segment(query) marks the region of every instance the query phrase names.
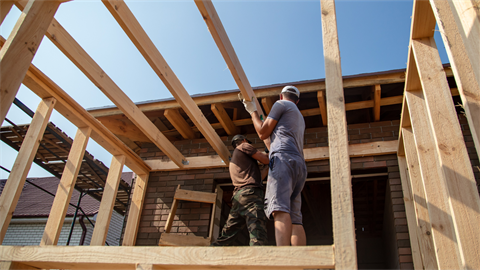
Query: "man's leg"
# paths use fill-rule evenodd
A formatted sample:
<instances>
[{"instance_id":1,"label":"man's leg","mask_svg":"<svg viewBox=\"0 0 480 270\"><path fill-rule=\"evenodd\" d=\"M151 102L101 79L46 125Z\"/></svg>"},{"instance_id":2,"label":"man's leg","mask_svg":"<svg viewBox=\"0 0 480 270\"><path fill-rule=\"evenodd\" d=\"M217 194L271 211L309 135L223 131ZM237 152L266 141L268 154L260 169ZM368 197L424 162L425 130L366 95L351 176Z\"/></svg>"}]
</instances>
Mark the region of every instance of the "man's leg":
<instances>
[{"instance_id":1,"label":"man's leg","mask_svg":"<svg viewBox=\"0 0 480 270\"><path fill-rule=\"evenodd\" d=\"M275 235L276 243L277 246L290 246L290 243L292 235L292 226L290 214L286 212L276 211L275 210L272 214L274 219Z\"/></svg>"},{"instance_id":2,"label":"man's leg","mask_svg":"<svg viewBox=\"0 0 480 270\"><path fill-rule=\"evenodd\" d=\"M268 237L267 233L266 224L267 218L264 211L264 192L259 188L253 188L250 190L254 193L245 196L245 205L248 205L248 207L243 215L245 216L250 238L250 246L261 245L268 245Z\"/></svg>"},{"instance_id":3,"label":"man's leg","mask_svg":"<svg viewBox=\"0 0 480 270\"><path fill-rule=\"evenodd\" d=\"M292 231L291 242L292 246L306 246L306 236L305 231L303 225L295 224L293 224L292 227Z\"/></svg>"}]
</instances>

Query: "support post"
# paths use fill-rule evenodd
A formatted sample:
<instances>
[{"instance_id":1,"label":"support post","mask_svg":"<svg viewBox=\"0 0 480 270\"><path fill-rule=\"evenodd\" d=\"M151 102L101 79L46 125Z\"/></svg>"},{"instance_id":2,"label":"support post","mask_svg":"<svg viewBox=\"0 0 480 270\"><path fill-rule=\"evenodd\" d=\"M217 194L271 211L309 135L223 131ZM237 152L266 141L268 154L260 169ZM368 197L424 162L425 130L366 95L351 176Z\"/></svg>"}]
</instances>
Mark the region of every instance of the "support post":
<instances>
[{"instance_id":1,"label":"support post","mask_svg":"<svg viewBox=\"0 0 480 270\"><path fill-rule=\"evenodd\" d=\"M135 246L136 236L138 231L138 227L140 222L141 213L145 196L148 180L149 174L145 174L136 176L134 191L128 214L128 217L123 240L122 245L125 246Z\"/></svg>"}]
</instances>

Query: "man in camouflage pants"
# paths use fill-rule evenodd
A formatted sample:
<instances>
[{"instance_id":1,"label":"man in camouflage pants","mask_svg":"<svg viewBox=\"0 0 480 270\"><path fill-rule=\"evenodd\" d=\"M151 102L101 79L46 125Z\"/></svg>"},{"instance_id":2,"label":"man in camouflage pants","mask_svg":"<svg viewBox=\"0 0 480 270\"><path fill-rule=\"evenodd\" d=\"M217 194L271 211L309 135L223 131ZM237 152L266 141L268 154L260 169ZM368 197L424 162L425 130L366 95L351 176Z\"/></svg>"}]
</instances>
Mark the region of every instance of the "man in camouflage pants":
<instances>
[{"instance_id":1,"label":"man in camouflage pants","mask_svg":"<svg viewBox=\"0 0 480 270\"><path fill-rule=\"evenodd\" d=\"M236 135L232 140L232 144L234 150L229 167L232 182L235 187L234 194L232 198L232 207L227 221L222 231L221 236L211 245L215 246L229 246L233 243L246 224L250 237L250 245L267 245L268 239L266 229L266 223L267 219L264 210L264 193L261 174L257 160L264 164L269 164L268 155L259 151L252 146L250 141L243 135Z\"/></svg>"}]
</instances>

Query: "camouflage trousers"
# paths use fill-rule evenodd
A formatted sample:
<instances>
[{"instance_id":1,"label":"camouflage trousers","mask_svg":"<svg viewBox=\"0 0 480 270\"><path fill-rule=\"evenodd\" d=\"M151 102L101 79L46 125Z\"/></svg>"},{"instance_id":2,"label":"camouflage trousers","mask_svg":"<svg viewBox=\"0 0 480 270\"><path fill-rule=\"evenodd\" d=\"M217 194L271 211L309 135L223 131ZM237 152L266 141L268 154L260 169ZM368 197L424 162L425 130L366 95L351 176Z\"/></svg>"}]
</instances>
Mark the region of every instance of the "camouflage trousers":
<instances>
[{"instance_id":1,"label":"camouflage trousers","mask_svg":"<svg viewBox=\"0 0 480 270\"><path fill-rule=\"evenodd\" d=\"M238 235L246 225L249 232L250 240L250 246L257 245L267 245L268 239L266 228L266 223L267 219L264 210L264 192L261 188L255 187L247 187L236 192L232 198L232 207L227 221L222 231L221 236L211 245L216 246L227 246L232 245Z\"/></svg>"}]
</instances>

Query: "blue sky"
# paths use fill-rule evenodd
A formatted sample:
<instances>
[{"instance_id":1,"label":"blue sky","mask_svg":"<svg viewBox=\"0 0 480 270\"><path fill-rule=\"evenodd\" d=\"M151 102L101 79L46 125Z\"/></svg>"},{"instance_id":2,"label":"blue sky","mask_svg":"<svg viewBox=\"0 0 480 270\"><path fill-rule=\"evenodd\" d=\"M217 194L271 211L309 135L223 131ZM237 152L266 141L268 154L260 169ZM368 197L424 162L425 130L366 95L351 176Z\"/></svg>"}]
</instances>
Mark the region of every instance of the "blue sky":
<instances>
[{"instance_id":1,"label":"blue sky","mask_svg":"<svg viewBox=\"0 0 480 270\"><path fill-rule=\"evenodd\" d=\"M289 1L215 0L213 2L252 87L257 86L321 78L325 77L323 54L320 9L320 0ZM186 89L191 94L238 89L193 0L157 0L133 1L126 2ZM348 75L406 68L413 1L402 0L376 1L354 1L336 0L338 31L343 75ZM134 102L167 98L172 96L100 1L75 0L61 5L55 17L102 68ZM113 105L111 101L84 76L46 37L42 42L33 63L85 108ZM0 34L6 39L21 13L14 6L0 28ZM11 169L17 152L0 142L0 165ZM34 111L41 100L22 85L17 97ZM59 114L55 112L50 120L73 138L77 129ZM86 149L109 167L111 156L92 140ZM6 117L18 124L29 123L31 119L13 105ZM47 172L33 164L29 177L50 176ZM441 40L436 32L437 46L441 52L442 62L448 62ZM6 172L0 170L0 180L9 177Z\"/></svg>"}]
</instances>

